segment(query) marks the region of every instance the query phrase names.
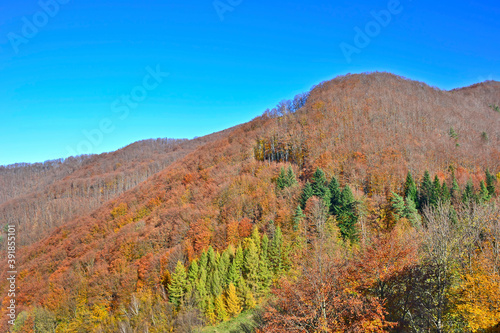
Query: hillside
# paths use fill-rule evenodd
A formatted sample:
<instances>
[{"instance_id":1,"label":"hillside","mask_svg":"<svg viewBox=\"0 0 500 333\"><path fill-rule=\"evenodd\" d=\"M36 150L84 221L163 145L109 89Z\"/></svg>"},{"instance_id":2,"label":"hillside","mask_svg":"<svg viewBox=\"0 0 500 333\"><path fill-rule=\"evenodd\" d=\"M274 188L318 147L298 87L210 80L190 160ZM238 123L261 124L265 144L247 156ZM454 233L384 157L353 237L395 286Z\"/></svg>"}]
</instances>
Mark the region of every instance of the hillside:
<instances>
[{"instance_id":1,"label":"hillside","mask_svg":"<svg viewBox=\"0 0 500 333\"><path fill-rule=\"evenodd\" d=\"M327 180L336 178L342 187L351 187L353 199L360 203L358 226L360 246L351 250L361 249L393 229L381 225L393 225L396 220L390 207L391 191L405 196L404 180L409 170L419 183L425 171L451 187L455 176L460 187L465 188L468 179L477 190L488 169L494 175L500 172L500 113L490 106L500 103L500 82L489 82L451 91L445 91L387 73L374 73L342 76L315 86L308 94L300 95L293 101L285 101L252 121L208 138L174 143L157 151L153 142L141 143L152 150L136 147L133 153L127 152L128 147L114 153L83 159L72 172L68 172L36 190L38 194L27 194L28 190L0 206L1 217L18 223L20 235L43 230L26 222L32 219L22 214L35 200L40 204L36 211L61 211L49 208L60 199L65 207L76 207L62 217L43 217L39 222L49 224L50 235L18 251L22 268L18 278L18 303L32 314L42 308L67 331L78 332L74 327L94 327L96 332L117 329L122 309L134 303L134 297L149 299L169 289L170 277L174 275L179 262L187 265L210 247L220 254L230 246L250 246L245 239L254 227L274 241L278 226L283 232L284 244L295 246L294 240L311 237L309 228L300 235L294 226L297 207L307 183L317 184L319 167ZM177 331L200 324L193 311L187 304L184 310L172 311L171 321ZM290 167L299 184L277 190L277 180L281 167ZM288 274L297 276L300 264L314 251L306 246L292 255ZM414 243L400 234L414 235L419 231L411 229L391 238L415 257ZM384 324L382 306L368 300L362 307L371 311L366 317ZM313 198L304 202L305 222L323 210ZM106 192L100 191L119 176L125 181ZM269 320L268 329L276 332L285 328ZM68 189L76 187L84 192L67 194ZM256 299L260 302L267 298L262 290ZM327 222L341 218L335 212ZM315 236L306 244L317 244ZM280 276L276 275L273 283L277 284ZM129 316L127 325L134 326ZM426 216L422 203L421 215Z\"/></svg>"}]
</instances>

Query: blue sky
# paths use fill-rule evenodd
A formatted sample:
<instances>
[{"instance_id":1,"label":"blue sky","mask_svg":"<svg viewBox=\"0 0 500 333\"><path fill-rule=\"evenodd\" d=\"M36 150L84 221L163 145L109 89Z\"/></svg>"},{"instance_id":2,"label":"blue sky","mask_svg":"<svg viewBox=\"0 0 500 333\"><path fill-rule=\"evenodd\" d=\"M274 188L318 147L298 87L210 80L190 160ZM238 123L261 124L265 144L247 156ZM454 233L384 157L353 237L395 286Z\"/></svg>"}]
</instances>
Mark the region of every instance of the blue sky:
<instances>
[{"instance_id":1,"label":"blue sky","mask_svg":"<svg viewBox=\"0 0 500 333\"><path fill-rule=\"evenodd\" d=\"M160 137L187 138L208 134L252 119L281 100L309 90L313 85L341 74L371 71L388 71L446 89L468 85L486 79L499 80L500 74L500 7L497 1L356 1L322 1L191 0L152 0L148 1L116 0L19 0L0 4L0 165L18 162L37 162L82 153L97 153L115 150L137 140ZM360 29L365 36L357 36ZM351 50L347 58L344 50Z\"/></svg>"}]
</instances>

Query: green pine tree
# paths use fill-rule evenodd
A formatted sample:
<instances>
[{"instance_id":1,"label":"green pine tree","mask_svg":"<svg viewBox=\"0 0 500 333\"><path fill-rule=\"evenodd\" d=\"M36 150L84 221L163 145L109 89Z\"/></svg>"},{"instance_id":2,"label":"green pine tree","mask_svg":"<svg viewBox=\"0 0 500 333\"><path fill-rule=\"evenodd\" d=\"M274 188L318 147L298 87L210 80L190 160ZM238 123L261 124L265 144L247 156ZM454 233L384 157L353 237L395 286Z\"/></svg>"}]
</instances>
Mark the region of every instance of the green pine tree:
<instances>
[{"instance_id":1,"label":"green pine tree","mask_svg":"<svg viewBox=\"0 0 500 333\"><path fill-rule=\"evenodd\" d=\"M269 250L269 259L271 266L272 271L274 274L276 276L282 273L283 265L282 254L283 238L281 230L279 226L277 226Z\"/></svg>"},{"instance_id":2,"label":"green pine tree","mask_svg":"<svg viewBox=\"0 0 500 333\"><path fill-rule=\"evenodd\" d=\"M293 231L298 231L301 224L305 216L299 204L296 209L292 220L293 222Z\"/></svg>"},{"instance_id":3,"label":"green pine tree","mask_svg":"<svg viewBox=\"0 0 500 333\"><path fill-rule=\"evenodd\" d=\"M431 201L433 189L433 185L431 181L429 172L427 170L424 172L424 176L420 187L419 196L419 206L421 209L425 207L426 206L431 204Z\"/></svg>"},{"instance_id":4,"label":"green pine tree","mask_svg":"<svg viewBox=\"0 0 500 333\"><path fill-rule=\"evenodd\" d=\"M407 197L406 199L406 203L404 212L404 216L408 219L413 227L415 227L419 226L421 222L421 218L416 207L415 203L411 197Z\"/></svg>"},{"instance_id":5,"label":"green pine tree","mask_svg":"<svg viewBox=\"0 0 500 333\"><path fill-rule=\"evenodd\" d=\"M341 203L339 211L337 218L337 222L341 236L345 239L349 239L352 243L358 240L357 224L358 218L356 211L356 203L350 187L347 184L341 192Z\"/></svg>"},{"instance_id":6,"label":"green pine tree","mask_svg":"<svg viewBox=\"0 0 500 333\"><path fill-rule=\"evenodd\" d=\"M211 272L216 269L217 265L217 261L216 254L212 246L210 246L207 252L207 272Z\"/></svg>"},{"instance_id":7,"label":"green pine tree","mask_svg":"<svg viewBox=\"0 0 500 333\"><path fill-rule=\"evenodd\" d=\"M330 205L330 196L329 189L328 189L326 177L322 169L318 168L317 168L313 176L312 181L312 185L313 195L323 199L324 200L327 207Z\"/></svg>"},{"instance_id":8,"label":"green pine tree","mask_svg":"<svg viewBox=\"0 0 500 333\"><path fill-rule=\"evenodd\" d=\"M287 180L287 186L290 187L296 185L297 183L296 175L295 175L291 166L288 166L286 178Z\"/></svg>"},{"instance_id":9,"label":"green pine tree","mask_svg":"<svg viewBox=\"0 0 500 333\"><path fill-rule=\"evenodd\" d=\"M304 209L309 198L310 198L314 195L313 190L311 183L307 181L304 187L301 198L300 197L300 202L302 209Z\"/></svg>"},{"instance_id":10,"label":"green pine tree","mask_svg":"<svg viewBox=\"0 0 500 333\"><path fill-rule=\"evenodd\" d=\"M208 261L207 257L207 253L204 251L203 251L200 256L199 261L199 265L198 263L199 269L199 270L204 269L206 272L208 268L207 265L207 261Z\"/></svg>"},{"instance_id":11,"label":"green pine tree","mask_svg":"<svg viewBox=\"0 0 500 333\"><path fill-rule=\"evenodd\" d=\"M450 191L445 181L444 181L442 186L441 193L441 201L444 203L449 203L451 199L451 196Z\"/></svg>"},{"instance_id":12,"label":"green pine tree","mask_svg":"<svg viewBox=\"0 0 500 333\"><path fill-rule=\"evenodd\" d=\"M240 275L239 271L237 268L236 260L233 259L230 266L228 273L227 278L228 283L232 283L236 285L239 279Z\"/></svg>"},{"instance_id":13,"label":"green pine tree","mask_svg":"<svg viewBox=\"0 0 500 333\"><path fill-rule=\"evenodd\" d=\"M403 198L397 194L393 192L392 191L391 200L391 204L394 220L397 222L400 218L405 217L405 203Z\"/></svg>"},{"instance_id":14,"label":"green pine tree","mask_svg":"<svg viewBox=\"0 0 500 333\"><path fill-rule=\"evenodd\" d=\"M437 174L434 179L431 193L430 200L430 205L434 207L436 207L441 200L442 195L441 190L442 187L438 177L437 178Z\"/></svg>"},{"instance_id":15,"label":"green pine tree","mask_svg":"<svg viewBox=\"0 0 500 333\"><path fill-rule=\"evenodd\" d=\"M267 256L267 252L261 251L259 258L258 277L259 275L259 290L265 293L268 292L270 285L271 287L272 279L272 274L269 267L269 261Z\"/></svg>"},{"instance_id":16,"label":"green pine tree","mask_svg":"<svg viewBox=\"0 0 500 333\"><path fill-rule=\"evenodd\" d=\"M199 267L196 259L192 261L189 267L188 274L188 279L189 283L193 285L198 278L199 274Z\"/></svg>"},{"instance_id":17,"label":"green pine tree","mask_svg":"<svg viewBox=\"0 0 500 333\"><path fill-rule=\"evenodd\" d=\"M461 191L455 176L453 172L452 179L452 187L450 192L451 198L454 203L458 203L460 201L461 197Z\"/></svg>"},{"instance_id":18,"label":"green pine tree","mask_svg":"<svg viewBox=\"0 0 500 333\"><path fill-rule=\"evenodd\" d=\"M410 171L408 171L405 184L404 187L404 192L405 198L411 197L410 198L414 201L412 202L417 202L418 197L417 194L417 187L415 182Z\"/></svg>"},{"instance_id":19,"label":"green pine tree","mask_svg":"<svg viewBox=\"0 0 500 333\"><path fill-rule=\"evenodd\" d=\"M286 175L285 170L282 166L280 169L280 173L277 179L276 184L276 185L279 190L283 190L286 186L287 188L287 179Z\"/></svg>"},{"instance_id":20,"label":"green pine tree","mask_svg":"<svg viewBox=\"0 0 500 333\"><path fill-rule=\"evenodd\" d=\"M486 187L488 191L490 197L494 197L496 192L495 186L497 181L495 176L490 173L488 169L486 171Z\"/></svg>"},{"instance_id":21,"label":"green pine tree","mask_svg":"<svg viewBox=\"0 0 500 333\"><path fill-rule=\"evenodd\" d=\"M258 268L259 262L259 253L254 241L252 238L250 238L246 247L245 252L243 267L244 267L244 276L248 285L254 292L258 290L259 284Z\"/></svg>"},{"instance_id":22,"label":"green pine tree","mask_svg":"<svg viewBox=\"0 0 500 333\"><path fill-rule=\"evenodd\" d=\"M218 269L216 269L209 275L209 279L210 291L211 293L214 297L220 294L221 294L222 290L223 290L222 285L220 274Z\"/></svg>"},{"instance_id":23,"label":"green pine tree","mask_svg":"<svg viewBox=\"0 0 500 333\"><path fill-rule=\"evenodd\" d=\"M244 257L244 253L240 243L240 245L237 247L234 259L234 261L236 265L236 269L238 273L240 275L243 267Z\"/></svg>"},{"instance_id":24,"label":"green pine tree","mask_svg":"<svg viewBox=\"0 0 500 333\"><path fill-rule=\"evenodd\" d=\"M471 179L469 179L466 184L462 197L462 202L466 204L470 203L471 200L473 200L475 195L474 196L475 191L474 186Z\"/></svg>"},{"instance_id":25,"label":"green pine tree","mask_svg":"<svg viewBox=\"0 0 500 333\"><path fill-rule=\"evenodd\" d=\"M169 298L170 302L179 307L182 304L184 296L187 290L188 278L186 270L182 262L178 261L176 267L175 271L172 275L171 282L168 288L169 294Z\"/></svg>"},{"instance_id":26,"label":"green pine tree","mask_svg":"<svg viewBox=\"0 0 500 333\"><path fill-rule=\"evenodd\" d=\"M341 192L340 185L336 177L332 177L332 178L329 184L330 200L330 213L333 215L337 215L339 214L339 210L341 207Z\"/></svg>"},{"instance_id":27,"label":"green pine tree","mask_svg":"<svg viewBox=\"0 0 500 333\"><path fill-rule=\"evenodd\" d=\"M479 203L485 203L489 201L491 197L484 181L481 181L480 184L480 189L477 200L478 200Z\"/></svg>"}]
</instances>

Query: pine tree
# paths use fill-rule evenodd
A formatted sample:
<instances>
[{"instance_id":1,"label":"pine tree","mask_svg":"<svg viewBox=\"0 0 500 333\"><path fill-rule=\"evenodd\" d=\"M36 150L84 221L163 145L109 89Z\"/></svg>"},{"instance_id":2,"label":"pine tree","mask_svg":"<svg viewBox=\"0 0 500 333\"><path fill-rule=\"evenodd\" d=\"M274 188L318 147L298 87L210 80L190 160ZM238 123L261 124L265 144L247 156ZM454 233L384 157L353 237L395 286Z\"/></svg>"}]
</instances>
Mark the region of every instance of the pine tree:
<instances>
[{"instance_id":1,"label":"pine tree","mask_svg":"<svg viewBox=\"0 0 500 333\"><path fill-rule=\"evenodd\" d=\"M187 273L185 268L182 262L178 261L175 271L172 275L171 283L168 287L169 295L169 301L177 306L179 306L182 302L187 289L188 280L187 279Z\"/></svg>"},{"instance_id":2,"label":"pine tree","mask_svg":"<svg viewBox=\"0 0 500 333\"><path fill-rule=\"evenodd\" d=\"M283 268L282 255L282 250L283 238L281 230L279 226L277 226L269 250L269 260L271 265L272 271L275 276L281 274Z\"/></svg>"},{"instance_id":3,"label":"pine tree","mask_svg":"<svg viewBox=\"0 0 500 333\"><path fill-rule=\"evenodd\" d=\"M216 254L212 246L210 246L207 252L207 272L210 272L217 268L216 258Z\"/></svg>"},{"instance_id":4,"label":"pine tree","mask_svg":"<svg viewBox=\"0 0 500 333\"><path fill-rule=\"evenodd\" d=\"M240 303L243 304L245 303L245 299L246 295L249 290L248 286L245 280L241 275L236 286L237 294L240 300Z\"/></svg>"},{"instance_id":5,"label":"pine tree","mask_svg":"<svg viewBox=\"0 0 500 333\"><path fill-rule=\"evenodd\" d=\"M267 292L272 282L272 274L269 267L270 265L268 257L267 245L268 241L264 242L265 238L267 241L267 235L264 235L262 244L263 244L260 254L259 259L259 266L258 270L259 280L259 290L263 291L264 293Z\"/></svg>"},{"instance_id":6,"label":"pine tree","mask_svg":"<svg viewBox=\"0 0 500 333\"><path fill-rule=\"evenodd\" d=\"M466 204L467 204L472 200L474 199L474 195L475 189L474 191L474 186L471 179L469 179L466 184L462 197L462 202Z\"/></svg>"},{"instance_id":7,"label":"pine tree","mask_svg":"<svg viewBox=\"0 0 500 333\"><path fill-rule=\"evenodd\" d=\"M479 203L485 203L489 201L491 197L484 181L481 181L480 184L480 189L477 200L478 200Z\"/></svg>"},{"instance_id":8,"label":"pine tree","mask_svg":"<svg viewBox=\"0 0 500 333\"><path fill-rule=\"evenodd\" d=\"M429 202L431 206L436 207L441 200L442 195L441 190L441 184L438 177L437 178L437 174L434 179L432 188L431 195Z\"/></svg>"},{"instance_id":9,"label":"pine tree","mask_svg":"<svg viewBox=\"0 0 500 333\"><path fill-rule=\"evenodd\" d=\"M350 187L347 184L341 192L341 200L339 212L337 218L338 225L341 235L344 239L348 239L353 242L358 240L357 227L356 225L358 220L358 217L356 213L356 203Z\"/></svg>"},{"instance_id":10,"label":"pine tree","mask_svg":"<svg viewBox=\"0 0 500 333\"><path fill-rule=\"evenodd\" d=\"M287 188L287 179L285 171L286 170L282 167L281 167L279 176L278 177L276 183L276 185L279 190L283 190L286 186Z\"/></svg>"},{"instance_id":11,"label":"pine tree","mask_svg":"<svg viewBox=\"0 0 500 333\"><path fill-rule=\"evenodd\" d=\"M217 318L218 321L227 321L229 318L226 307L225 308L224 301L222 295L222 293L215 298L215 311Z\"/></svg>"},{"instance_id":12,"label":"pine tree","mask_svg":"<svg viewBox=\"0 0 500 333\"><path fill-rule=\"evenodd\" d=\"M442 186L441 193L441 201L444 203L449 203L451 199L451 196L450 191L445 181L444 181Z\"/></svg>"},{"instance_id":13,"label":"pine tree","mask_svg":"<svg viewBox=\"0 0 500 333\"><path fill-rule=\"evenodd\" d=\"M400 218L405 217L405 206L404 199L396 193L392 192L391 199L391 205L393 213L394 219L397 222Z\"/></svg>"},{"instance_id":14,"label":"pine tree","mask_svg":"<svg viewBox=\"0 0 500 333\"><path fill-rule=\"evenodd\" d=\"M239 299L238 298L235 286L231 283L228 285L228 289L226 295L226 299L227 311L230 316L234 316L238 315L241 311L242 310Z\"/></svg>"},{"instance_id":15,"label":"pine tree","mask_svg":"<svg viewBox=\"0 0 500 333\"><path fill-rule=\"evenodd\" d=\"M341 192L340 185L336 177L332 177L332 178L329 184L330 200L330 213L333 215L337 215L339 214L339 210L341 207Z\"/></svg>"},{"instance_id":16,"label":"pine tree","mask_svg":"<svg viewBox=\"0 0 500 333\"><path fill-rule=\"evenodd\" d=\"M323 199L324 200L327 207L330 205L330 196L329 189L328 189L326 177L322 169L318 168L317 168L313 176L312 181L312 185L313 195Z\"/></svg>"},{"instance_id":17,"label":"pine tree","mask_svg":"<svg viewBox=\"0 0 500 333\"><path fill-rule=\"evenodd\" d=\"M431 196L432 198L433 185L431 181L429 172L426 170L420 187L419 196L419 206L421 209L430 204Z\"/></svg>"},{"instance_id":18,"label":"pine tree","mask_svg":"<svg viewBox=\"0 0 500 333\"><path fill-rule=\"evenodd\" d=\"M494 197L495 195L496 190L495 187L497 181L495 176L491 174L490 173L488 169L486 171L486 187L488 191L490 197Z\"/></svg>"},{"instance_id":19,"label":"pine tree","mask_svg":"<svg viewBox=\"0 0 500 333\"><path fill-rule=\"evenodd\" d=\"M258 250L252 238L248 239L248 244L245 250L244 263L244 269L246 281L249 286L253 291L257 291L258 289L259 278L258 273L259 255Z\"/></svg>"},{"instance_id":20,"label":"pine tree","mask_svg":"<svg viewBox=\"0 0 500 333\"><path fill-rule=\"evenodd\" d=\"M410 198L414 201L412 202L416 202L418 198L417 195L417 189L416 184L414 180L410 171L408 171L405 184L404 187L404 194L405 198L411 197Z\"/></svg>"},{"instance_id":21,"label":"pine tree","mask_svg":"<svg viewBox=\"0 0 500 333\"><path fill-rule=\"evenodd\" d=\"M216 269L210 274L209 283L210 287L210 291L213 296L215 296L219 295L222 291L222 284L220 275L218 269Z\"/></svg>"},{"instance_id":22,"label":"pine tree","mask_svg":"<svg viewBox=\"0 0 500 333\"><path fill-rule=\"evenodd\" d=\"M453 172L452 179L452 187L450 192L451 198L454 203L458 203L461 197L461 193L460 188Z\"/></svg>"},{"instance_id":23,"label":"pine tree","mask_svg":"<svg viewBox=\"0 0 500 333\"><path fill-rule=\"evenodd\" d=\"M251 309L255 308L256 304L256 302L252 292L250 291L248 291L245 298L245 305L246 309Z\"/></svg>"},{"instance_id":24,"label":"pine tree","mask_svg":"<svg viewBox=\"0 0 500 333\"><path fill-rule=\"evenodd\" d=\"M231 283L235 284L238 282L240 275L239 271L237 268L236 260L233 259L233 261L231 263L228 273L227 279L228 283Z\"/></svg>"},{"instance_id":25,"label":"pine tree","mask_svg":"<svg viewBox=\"0 0 500 333\"><path fill-rule=\"evenodd\" d=\"M421 218L416 207L416 205L414 201L413 201L411 197L407 197L406 202L404 213L404 215L410 222L413 227L415 227L419 226L421 222Z\"/></svg>"},{"instance_id":26,"label":"pine tree","mask_svg":"<svg viewBox=\"0 0 500 333\"><path fill-rule=\"evenodd\" d=\"M290 187L295 185L296 183L297 185L296 175L295 175L291 166L288 166L286 178L287 180L287 186Z\"/></svg>"},{"instance_id":27,"label":"pine tree","mask_svg":"<svg viewBox=\"0 0 500 333\"><path fill-rule=\"evenodd\" d=\"M308 181L307 181L304 187L301 198L300 197L300 202L302 209L304 209L306 205L308 199L312 197L314 195L312 186L310 182Z\"/></svg>"},{"instance_id":28,"label":"pine tree","mask_svg":"<svg viewBox=\"0 0 500 333\"><path fill-rule=\"evenodd\" d=\"M221 276L221 285L222 289L225 289L229 282L228 279L228 272L231 264L231 260L229 250L227 249L225 250L220 258L218 267L220 278Z\"/></svg>"},{"instance_id":29,"label":"pine tree","mask_svg":"<svg viewBox=\"0 0 500 333\"><path fill-rule=\"evenodd\" d=\"M207 260L208 262L207 253L204 251L203 251L200 256L199 261L199 265L198 263L199 269L199 270L204 269L206 272L208 268L207 265Z\"/></svg>"},{"instance_id":30,"label":"pine tree","mask_svg":"<svg viewBox=\"0 0 500 333\"><path fill-rule=\"evenodd\" d=\"M193 260L190 265L189 267L188 274L188 280L191 285L193 285L197 279L199 275L199 267L197 261L198 260Z\"/></svg>"},{"instance_id":31,"label":"pine tree","mask_svg":"<svg viewBox=\"0 0 500 333\"><path fill-rule=\"evenodd\" d=\"M240 245L237 247L235 255L234 260L238 274L242 274L241 273L243 267L244 257L244 253L240 243Z\"/></svg>"},{"instance_id":32,"label":"pine tree","mask_svg":"<svg viewBox=\"0 0 500 333\"><path fill-rule=\"evenodd\" d=\"M301 224L305 216L300 206L301 205L298 205L295 211L293 218L293 229L295 232L298 231Z\"/></svg>"}]
</instances>

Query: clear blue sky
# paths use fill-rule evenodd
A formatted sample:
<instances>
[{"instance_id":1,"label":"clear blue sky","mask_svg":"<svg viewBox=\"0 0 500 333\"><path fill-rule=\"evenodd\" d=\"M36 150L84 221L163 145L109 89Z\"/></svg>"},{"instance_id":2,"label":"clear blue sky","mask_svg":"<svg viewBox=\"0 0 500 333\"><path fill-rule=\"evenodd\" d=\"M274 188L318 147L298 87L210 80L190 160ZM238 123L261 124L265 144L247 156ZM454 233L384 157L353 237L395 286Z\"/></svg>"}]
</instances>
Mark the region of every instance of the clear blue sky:
<instances>
[{"instance_id":1,"label":"clear blue sky","mask_svg":"<svg viewBox=\"0 0 500 333\"><path fill-rule=\"evenodd\" d=\"M214 132L252 119L281 100L309 90L313 85L341 74L371 71L388 71L446 89L468 85L486 79L500 79L500 6L497 1L433 1L401 0L400 5L383 1L336 1L328 0L288 1L222 0L218 2L219 14L212 0L60 0L59 8L55 8L52 0L42 0L43 6L35 0L1 1L0 8L0 165L18 162L35 162L62 157L75 153L112 151L138 140L157 137L190 138ZM383 16L378 24L370 12L392 9L391 18ZM370 40L355 40L356 28L369 29ZM340 46L357 48L348 62ZM170 75L154 78L148 73L158 69ZM120 100L133 92L137 102Z\"/></svg>"}]
</instances>

